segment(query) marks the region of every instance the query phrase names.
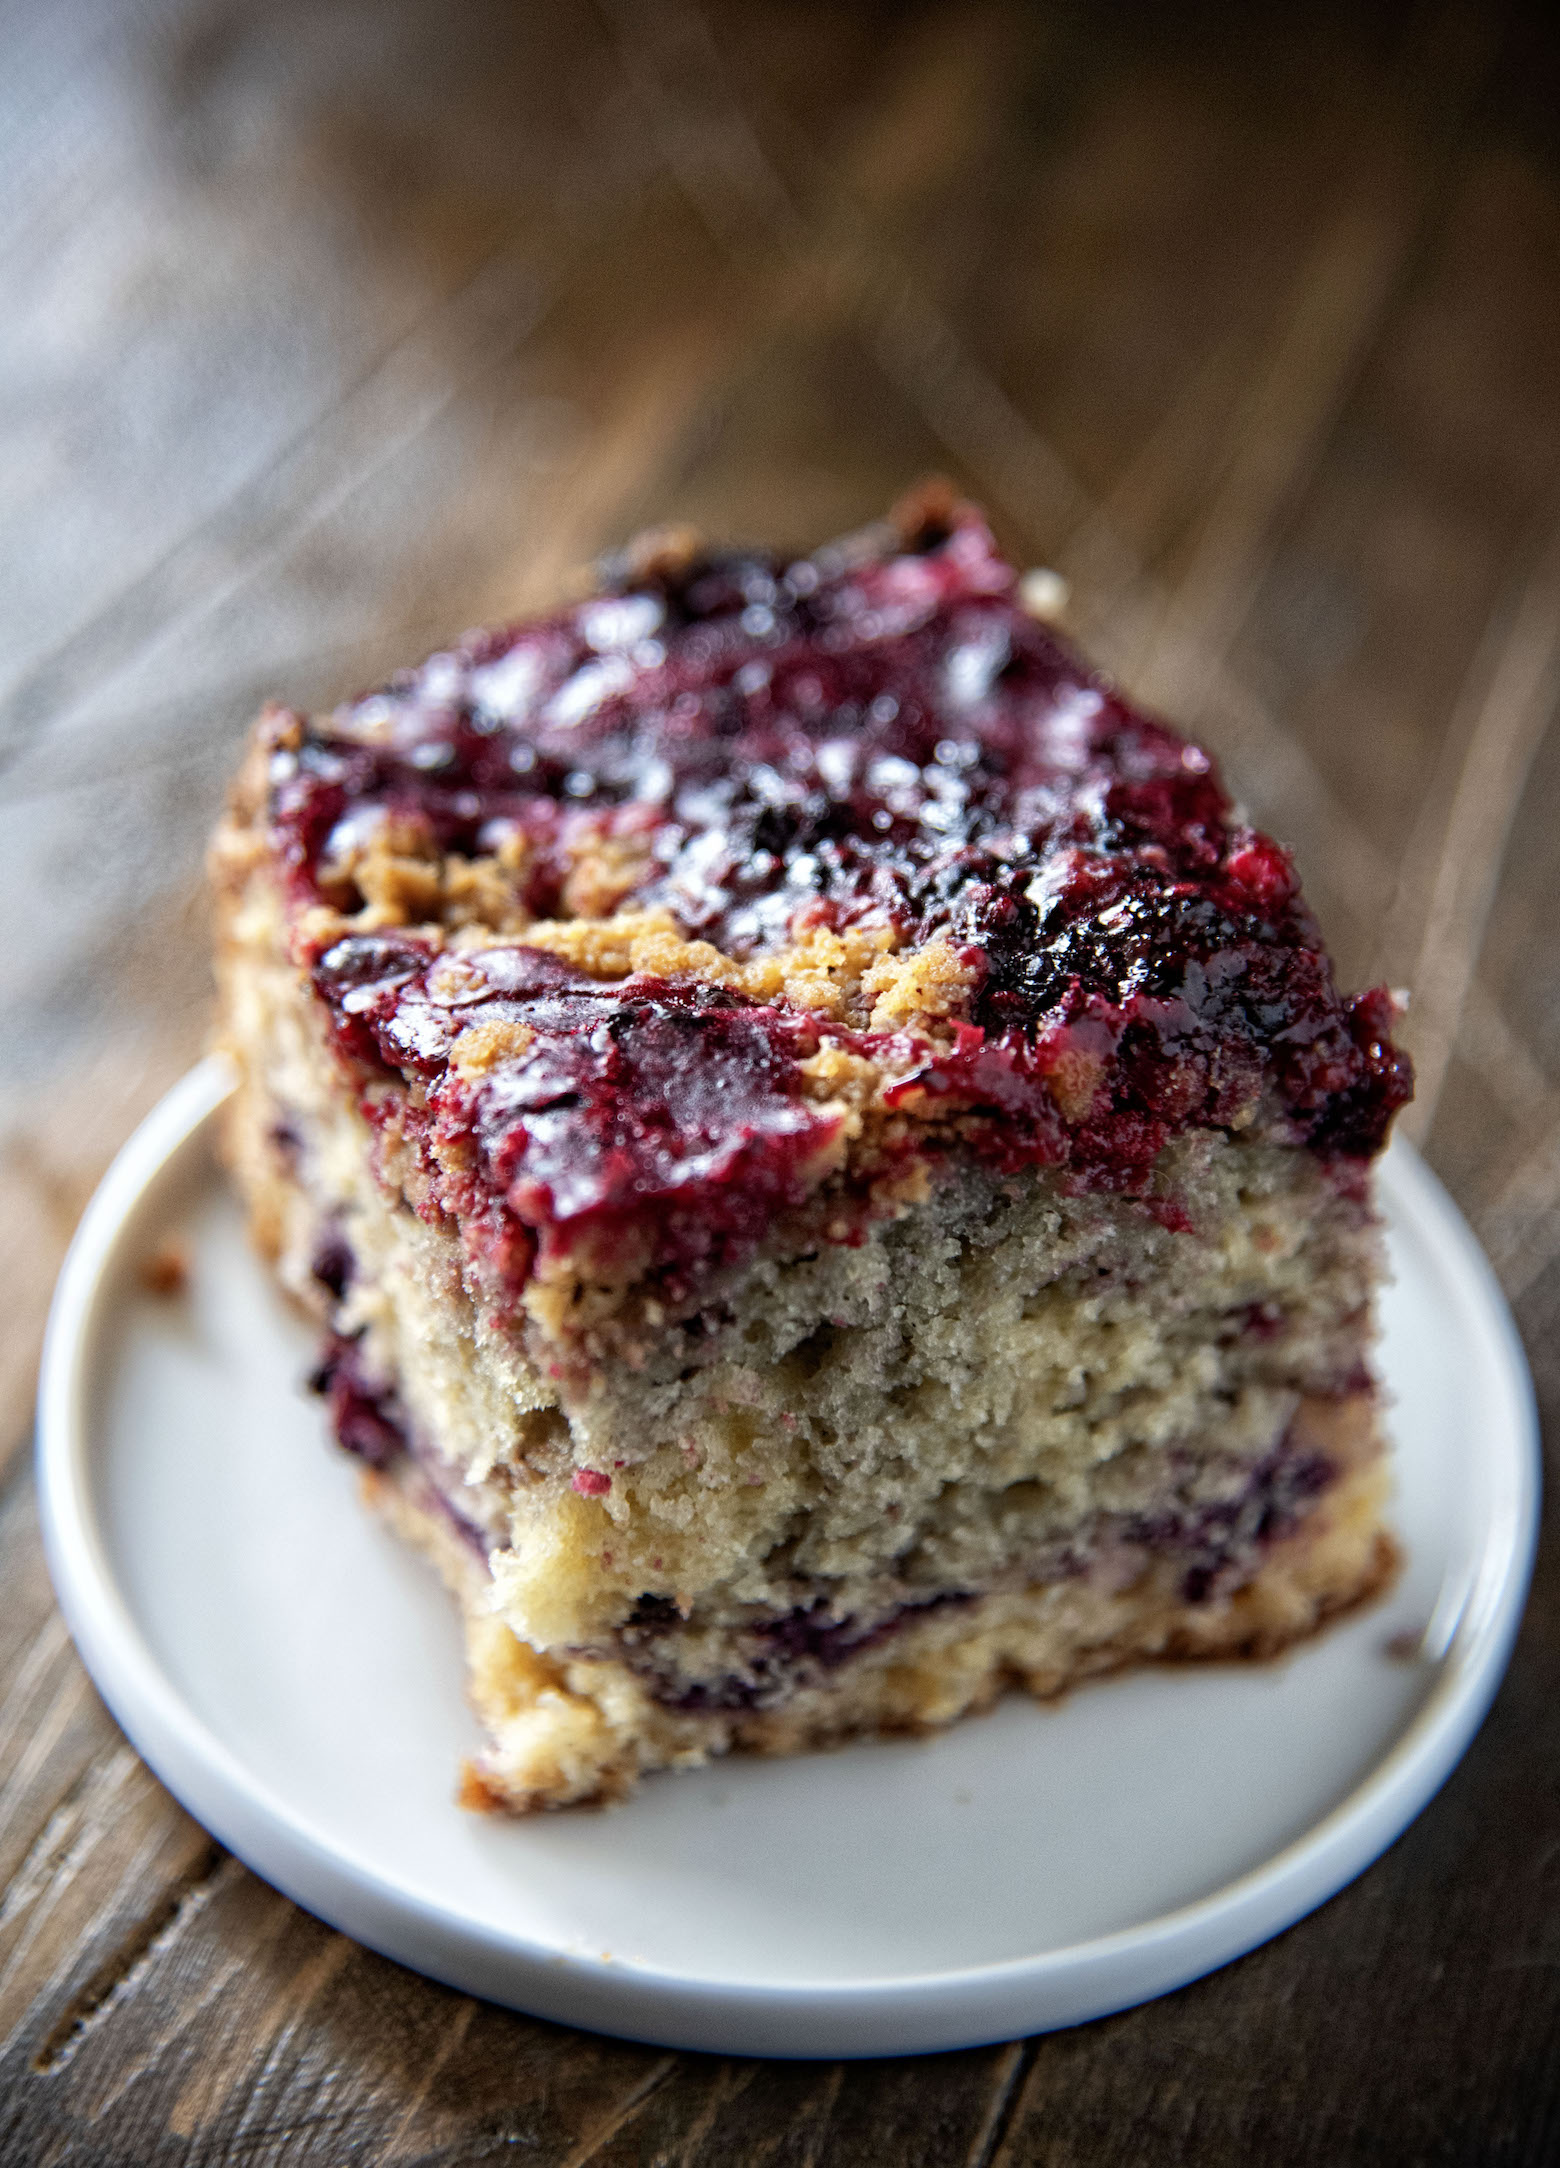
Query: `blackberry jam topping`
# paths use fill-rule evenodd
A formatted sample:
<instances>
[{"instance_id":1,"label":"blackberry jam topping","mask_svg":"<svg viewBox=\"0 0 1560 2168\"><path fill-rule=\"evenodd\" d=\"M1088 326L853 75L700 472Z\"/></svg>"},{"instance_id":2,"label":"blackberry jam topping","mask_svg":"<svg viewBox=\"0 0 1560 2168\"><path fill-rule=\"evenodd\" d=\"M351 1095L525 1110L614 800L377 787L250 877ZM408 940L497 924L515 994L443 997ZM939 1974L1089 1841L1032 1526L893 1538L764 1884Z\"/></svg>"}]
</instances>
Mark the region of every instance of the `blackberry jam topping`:
<instances>
[{"instance_id":1,"label":"blackberry jam topping","mask_svg":"<svg viewBox=\"0 0 1560 2168\"><path fill-rule=\"evenodd\" d=\"M745 1001L721 988L640 977L607 984L578 976L552 955L519 946L441 955L409 938L348 938L325 953L314 975L356 1060L421 1079L425 1092L415 1119L440 1163L456 1162L469 1143L474 1161L451 1198L464 1219L485 1224L491 1260L511 1273L590 1239L602 1254L652 1245L638 1262L670 1273L674 1290L752 1251L781 1211L804 1200L810 1171L835 1138L840 1117L815 1110L802 1098L800 1062L820 1044L817 1024L806 1014Z\"/></svg>"},{"instance_id":2,"label":"blackberry jam topping","mask_svg":"<svg viewBox=\"0 0 1560 2168\"><path fill-rule=\"evenodd\" d=\"M633 901L670 908L685 929L740 957L792 939L797 922L890 922L907 941L955 931L978 942L997 907L1031 935L1093 922L1127 896L1209 891L1240 915L1282 919L1295 885L1280 852L1228 820L1229 805L1205 755L1123 701L1016 604L1014 578L977 515L966 509L890 554L861 561L831 550L796 562L755 552L698 555L537 624L478 636L315 726L275 756L273 810L295 878L314 897L328 892L342 853L386 814L407 822L442 853L492 854L509 838L523 844L523 903L538 917L560 912L566 866L590 838L642 845ZM1114 986L1122 940L1108 938L1094 983Z\"/></svg>"},{"instance_id":3,"label":"blackberry jam topping","mask_svg":"<svg viewBox=\"0 0 1560 2168\"><path fill-rule=\"evenodd\" d=\"M941 1033L833 1035L894 1072L887 1100L910 1117L959 1111L977 1147L1007 1162L1064 1161L1082 1181L1140 1193L1167 1138L1189 1125L1244 1127L1258 1111L1337 1163L1368 1159L1412 1087L1383 991L1343 999L1285 852L1239 820L1208 756L1123 699L1018 605L1016 579L975 511L945 504L893 534L796 559L755 551L664 551L621 564L594 599L530 625L475 636L319 723L285 719L271 758L271 821L297 902L358 911L357 860L376 833L432 867L484 866L524 921L657 909L737 962L789 952L812 931L885 928L899 952L945 942L965 977L964 1005ZM461 996L432 939L396 932L339 940L315 969L346 1048L365 1065L421 1079L435 1132L470 1132L484 1195L522 1229L514 1264L578 1231L671 1211L687 1224L656 1239L692 1273L739 1252L803 1187L834 1132L803 1095L797 1065L818 1047L818 1023L781 1001L766 1006L705 984L591 981L531 950L490 948L466 959L483 984ZM474 1082L450 1054L478 1013L533 1036Z\"/></svg>"}]
</instances>

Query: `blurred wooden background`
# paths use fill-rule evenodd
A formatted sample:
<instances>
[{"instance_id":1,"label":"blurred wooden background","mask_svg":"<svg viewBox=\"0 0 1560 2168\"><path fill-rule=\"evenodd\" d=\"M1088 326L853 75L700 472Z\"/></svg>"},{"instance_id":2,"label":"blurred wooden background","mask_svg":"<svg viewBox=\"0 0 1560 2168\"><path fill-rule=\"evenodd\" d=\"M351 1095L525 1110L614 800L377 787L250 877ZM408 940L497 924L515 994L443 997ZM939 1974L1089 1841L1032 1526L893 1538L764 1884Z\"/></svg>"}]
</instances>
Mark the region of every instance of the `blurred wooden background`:
<instances>
[{"instance_id":1,"label":"blurred wooden background","mask_svg":"<svg viewBox=\"0 0 1560 2168\"><path fill-rule=\"evenodd\" d=\"M1264 7L934 0L912 6L759 0L10 1L0 9L0 837L12 931L0 946L0 1444L0 2157L8 2163L930 2164L1551 2162L1560 2157L1560 1588L1547 1552L1513 1673L1472 1755L1419 1824L1362 1881L1279 1942L1175 1998L1076 2033L923 2062L825 2067L724 2063L573 2036L434 1988L339 1938L255 1881L174 1807L115 1731L77 1665L43 1575L26 1454L38 1331L69 1227L114 1146L200 1046L207 994L200 851L245 722L264 694L326 703L471 623L543 602L560 574L652 517L691 517L714 532L811 542L869 516L921 471L948 470L989 503L1012 552L1070 577L1073 627L1120 676L1210 740L1248 804L1293 844L1345 977L1410 985L1421 1094L1409 1125L1486 1243L1518 1312L1551 1424L1560 1402L1560 49L1543 10L1472 4Z\"/></svg>"}]
</instances>

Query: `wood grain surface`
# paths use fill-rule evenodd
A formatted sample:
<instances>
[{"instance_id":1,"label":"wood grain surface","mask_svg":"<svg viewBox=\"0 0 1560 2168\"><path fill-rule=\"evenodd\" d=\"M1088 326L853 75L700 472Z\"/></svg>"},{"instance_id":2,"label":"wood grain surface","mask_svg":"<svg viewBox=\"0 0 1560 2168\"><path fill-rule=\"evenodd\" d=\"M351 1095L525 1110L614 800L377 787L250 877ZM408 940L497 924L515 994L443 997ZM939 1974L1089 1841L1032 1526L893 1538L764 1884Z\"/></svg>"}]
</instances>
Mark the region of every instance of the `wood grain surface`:
<instances>
[{"instance_id":1,"label":"wood grain surface","mask_svg":"<svg viewBox=\"0 0 1560 2168\"><path fill-rule=\"evenodd\" d=\"M26 1456L38 1338L53 1274L83 1200L128 1127L200 1048L208 995L199 854L243 727L263 695L325 703L471 623L537 604L570 569L652 517L808 543L871 515L918 473L945 470L989 502L1009 548L1071 580L1071 624L1113 670L1211 741L1247 803L1292 843L1345 977L1411 985L1420 1093L1408 1123L1489 1248L1523 1328L1553 1439L1560 1382L1560 47L1545 11L1486 4L1249 7L1078 1L520 0L9 0L0 10L0 413L0 813L10 933L0 946L0 1591L0 2163L536 2163L536 2168L1303 2163L1552 2163L1560 2159L1560 1590L1548 1543L1512 1673L1475 1748L1427 1813L1359 1883L1254 1956L1152 2006L1069 2033L933 2059L829 2066L716 2061L576 2035L462 1998L362 1951L251 1877L168 1799L96 1701L51 1601Z\"/></svg>"}]
</instances>

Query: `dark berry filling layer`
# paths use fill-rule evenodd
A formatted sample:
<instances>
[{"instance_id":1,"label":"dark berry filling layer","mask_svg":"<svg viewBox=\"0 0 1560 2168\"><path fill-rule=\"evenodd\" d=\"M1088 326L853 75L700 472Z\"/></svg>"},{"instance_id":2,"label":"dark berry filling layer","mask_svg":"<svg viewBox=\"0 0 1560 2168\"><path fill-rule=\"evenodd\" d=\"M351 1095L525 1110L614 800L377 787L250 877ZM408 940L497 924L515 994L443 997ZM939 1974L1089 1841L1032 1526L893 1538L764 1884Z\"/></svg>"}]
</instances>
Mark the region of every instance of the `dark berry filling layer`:
<instances>
[{"instance_id":1,"label":"dark berry filling layer","mask_svg":"<svg viewBox=\"0 0 1560 2168\"><path fill-rule=\"evenodd\" d=\"M486 1564L489 1544L483 1532L449 1496L439 1468L429 1453L418 1451L398 1393L372 1379L364 1369L357 1340L333 1333L327 1337L318 1366L308 1379L310 1389L326 1399L336 1443L376 1472L385 1473L407 1458L418 1463L426 1479L426 1491L463 1542Z\"/></svg>"},{"instance_id":2,"label":"dark berry filling layer","mask_svg":"<svg viewBox=\"0 0 1560 2168\"><path fill-rule=\"evenodd\" d=\"M980 1600L970 1593L948 1592L905 1604L871 1621L834 1614L826 1598L759 1621L744 1631L748 1656L740 1669L690 1682L680 1674L674 1658L681 1622L674 1603L661 1596L643 1596L617 1639L616 1652L664 1704L685 1713L752 1710L775 1706L806 1686L818 1684L850 1660L885 1642L912 1622L939 1611L966 1608Z\"/></svg>"},{"instance_id":3,"label":"dark berry filling layer","mask_svg":"<svg viewBox=\"0 0 1560 2168\"><path fill-rule=\"evenodd\" d=\"M1181 1600L1197 1606L1231 1592L1250 1578L1271 1544L1295 1532L1312 1504L1336 1479L1338 1470L1325 1456L1298 1447L1286 1437L1252 1472L1236 1494L1210 1503L1171 1493L1152 1513L1100 1513L1078 1536L1025 1564L1031 1585L1081 1578L1105 1562L1135 1561L1133 1571L1163 1558L1175 1562ZM775 1706L805 1687L821 1684L840 1667L933 1612L980 1602L976 1592L943 1592L929 1598L909 1600L871 1619L836 1613L827 1597L757 1620L743 1630L744 1661L716 1677L690 1679L677 1658L683 1623L673 1603L661 1596L644 1596L617 1638L616 1652L665 1704L684 1711L747 1710Z\"/></svg>"},{"instance_id":4,"label":"dark berry filling layer","mask_svg":"<svg viewBox=\"0 0 1560 2168\"><path fill-rule=\"evenodd\" d=\"M332 1429L340 1447L381 1473L409 1449L405 1425L397 1394L367 1378L356 1340L334 1334L328 1336L318 1364L308 1381L310 1389L327 1401Z\"/></svg>"}]
</instances>

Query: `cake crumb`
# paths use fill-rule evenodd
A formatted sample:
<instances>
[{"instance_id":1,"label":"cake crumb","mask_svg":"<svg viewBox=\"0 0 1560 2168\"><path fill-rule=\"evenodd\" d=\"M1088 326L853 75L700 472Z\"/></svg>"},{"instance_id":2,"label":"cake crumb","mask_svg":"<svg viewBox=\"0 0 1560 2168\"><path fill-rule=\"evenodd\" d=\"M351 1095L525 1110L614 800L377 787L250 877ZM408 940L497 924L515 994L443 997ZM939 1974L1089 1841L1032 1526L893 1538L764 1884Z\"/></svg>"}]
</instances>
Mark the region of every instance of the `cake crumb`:
<instances>
[{"instance_id":1,"label":"cake crumb","mask_svg":"<svg viewBox=\"0 0 1560 2168\"><path fill-rule=\"evenodd\" d=\"M1019 601L1026 613L1042 623L1054 622L1065 612L1070 598L1070 584L1062 575L1049 568L1032 568L1023 574L1019 583Z\"/></svg>"},{"instance_id":2,"label":"cake crumb","mask_svg":"<svg viewBox=\"0 0 1560 2168\"><path fill-rule=\"evenodd\" d=\"M172 1297L183 1293L187 1288L189 1277L188 1253L180 1243L170 1241L162 1244L141 1262L140 1275L143 1285L150 1293L163 1297Z\"/></svg>"}]
</instances>

